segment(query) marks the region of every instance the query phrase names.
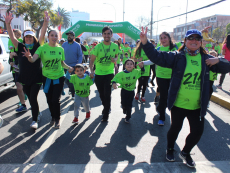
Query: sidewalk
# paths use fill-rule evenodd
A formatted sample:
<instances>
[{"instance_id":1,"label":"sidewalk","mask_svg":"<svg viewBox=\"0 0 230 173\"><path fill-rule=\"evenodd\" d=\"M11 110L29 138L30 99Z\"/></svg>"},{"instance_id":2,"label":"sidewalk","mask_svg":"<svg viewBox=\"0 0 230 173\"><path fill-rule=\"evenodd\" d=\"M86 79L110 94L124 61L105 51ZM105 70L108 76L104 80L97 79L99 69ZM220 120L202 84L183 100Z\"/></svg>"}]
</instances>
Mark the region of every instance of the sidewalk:
<instances>
[{"instance_id":1,"label":"sidewalk","mask_svg":"<svg viewBox=\"0 0 230 173\"><path fill-rule=\"evenodd\" d=\"M213 90L214 90L212 95L211 100L212 101L230 110L230 75L227 73L225 77L224 81L222 85L222 89L219 89L215 86L219 84L220 74L218 76L216 81L214 81L214 83Z\"/></svg>"}]
</instances>

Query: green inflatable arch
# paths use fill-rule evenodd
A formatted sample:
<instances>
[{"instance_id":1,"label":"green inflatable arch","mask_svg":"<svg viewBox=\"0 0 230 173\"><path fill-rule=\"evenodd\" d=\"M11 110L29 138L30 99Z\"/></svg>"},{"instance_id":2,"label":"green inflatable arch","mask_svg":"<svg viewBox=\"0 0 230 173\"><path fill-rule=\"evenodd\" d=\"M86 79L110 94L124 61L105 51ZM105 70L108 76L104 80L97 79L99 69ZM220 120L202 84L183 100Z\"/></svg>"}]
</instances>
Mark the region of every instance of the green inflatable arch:
<instances>
[{"instance_id":1,"label":"green inflatable arch","mask_svg":"<svg viewBox=\"0 0 230 173\"><path fill-rule=\"evenodd\" d=\"M140 30L128 22L118 22L114 23L102 22L86 21L80 20L62 34L62 38L68 39L66 34L68 31L72 31L76 34L74 35L77 36L84 32L88 32L101 33L103 28L106 26L108 26L113 29L113 33L124 33L133 39L136 40L140 38Z\"/></svg>"}]
</instances>

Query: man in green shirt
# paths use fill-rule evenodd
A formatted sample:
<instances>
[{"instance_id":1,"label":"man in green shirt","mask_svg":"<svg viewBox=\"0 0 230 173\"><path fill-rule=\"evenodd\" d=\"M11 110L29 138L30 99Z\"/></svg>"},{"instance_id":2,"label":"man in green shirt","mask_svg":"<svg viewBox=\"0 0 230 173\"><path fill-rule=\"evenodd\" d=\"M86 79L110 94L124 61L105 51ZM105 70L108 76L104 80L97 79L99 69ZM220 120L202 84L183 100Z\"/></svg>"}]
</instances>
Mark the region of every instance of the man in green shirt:
<instances>
[{"instance_id":1,"label":"man in green shirt","mask_svg":"<svg viewBox=\"0 0 230 173\"><path fill-rule=\"evenodd\" d=\"M104 27L102 31L102 36L104 39L104 41L95 46L92 53L90 61L90 65L89 65L91 73L90 76L93 77L94 75L94 71L93 69L94 61L96 66L95 73L95 83L97 87L102 103L103 107L104 107L102 112L103 116L102 121L107 121L109 116L111 99L111 80L113 79L114 75L114 66L117 60L118 56L118 45L110 41L113 35L113 30L109 27Z\"/></svg>"}]
</instances>

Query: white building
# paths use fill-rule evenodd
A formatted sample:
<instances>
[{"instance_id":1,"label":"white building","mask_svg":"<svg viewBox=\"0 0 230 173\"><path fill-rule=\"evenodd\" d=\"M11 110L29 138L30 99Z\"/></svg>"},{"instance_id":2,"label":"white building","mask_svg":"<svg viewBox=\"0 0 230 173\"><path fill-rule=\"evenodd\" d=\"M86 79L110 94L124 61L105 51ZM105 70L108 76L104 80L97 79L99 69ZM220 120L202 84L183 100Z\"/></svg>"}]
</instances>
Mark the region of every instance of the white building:
<instances>
[{"instance_id":1,"label":"white building","mask_svg":"<svg viewBox=\"0 0 230 173\"><path fill-rule=\"evenodd\" d=\"M31 28L31 26L30 22L26 21L24 21L22 16L17 16L14 14L13 13L13 18L11 23L12 29L19 29L23 31L24 30L28 28ZM8 8L9 7L4 4L0 4L0 17L3 21L4 19L3 15L6 15L6 12ZM3 29L4 27L4 22L0 21L0 25Z\"/></svg>"},{"instance_id":2,"label":"white building","mask_svg":"<svg viewBox=\"0 0 230 173\"><path fill-rule=\"evenodd\" d=\"M73 25L79 21L80 20L90 20L90 14L85 12L81 12L78 10L73 10L73 8L71 12L69 12L70 16L70 21L72 24ZM66 29L62 28L61 31L64 32L69 28Z\"/></svg>"}]
</instances>

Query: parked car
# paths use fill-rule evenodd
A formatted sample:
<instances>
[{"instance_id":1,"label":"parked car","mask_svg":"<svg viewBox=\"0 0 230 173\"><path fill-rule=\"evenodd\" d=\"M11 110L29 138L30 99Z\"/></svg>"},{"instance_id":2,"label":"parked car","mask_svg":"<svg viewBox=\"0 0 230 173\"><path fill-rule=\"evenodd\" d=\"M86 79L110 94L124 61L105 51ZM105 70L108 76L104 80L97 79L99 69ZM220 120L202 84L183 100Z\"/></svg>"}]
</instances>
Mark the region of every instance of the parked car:
<instances>
[{"instance_id":1,"label":"parked car","mask_svg":"<svg viewBox=\"0 0 230 173\"><path fill-rule=\"evenodd\" d=\"M3 64L4 68L4 69L0 75L0 92L1 92L15 85L14 81L13 83L13 78L11 70L11 67L8 61L9 60L9 56L10 50L9 52L8 45L9 35L5 34L0 34L0 62Z\"/></svg>"}]
</instances>

